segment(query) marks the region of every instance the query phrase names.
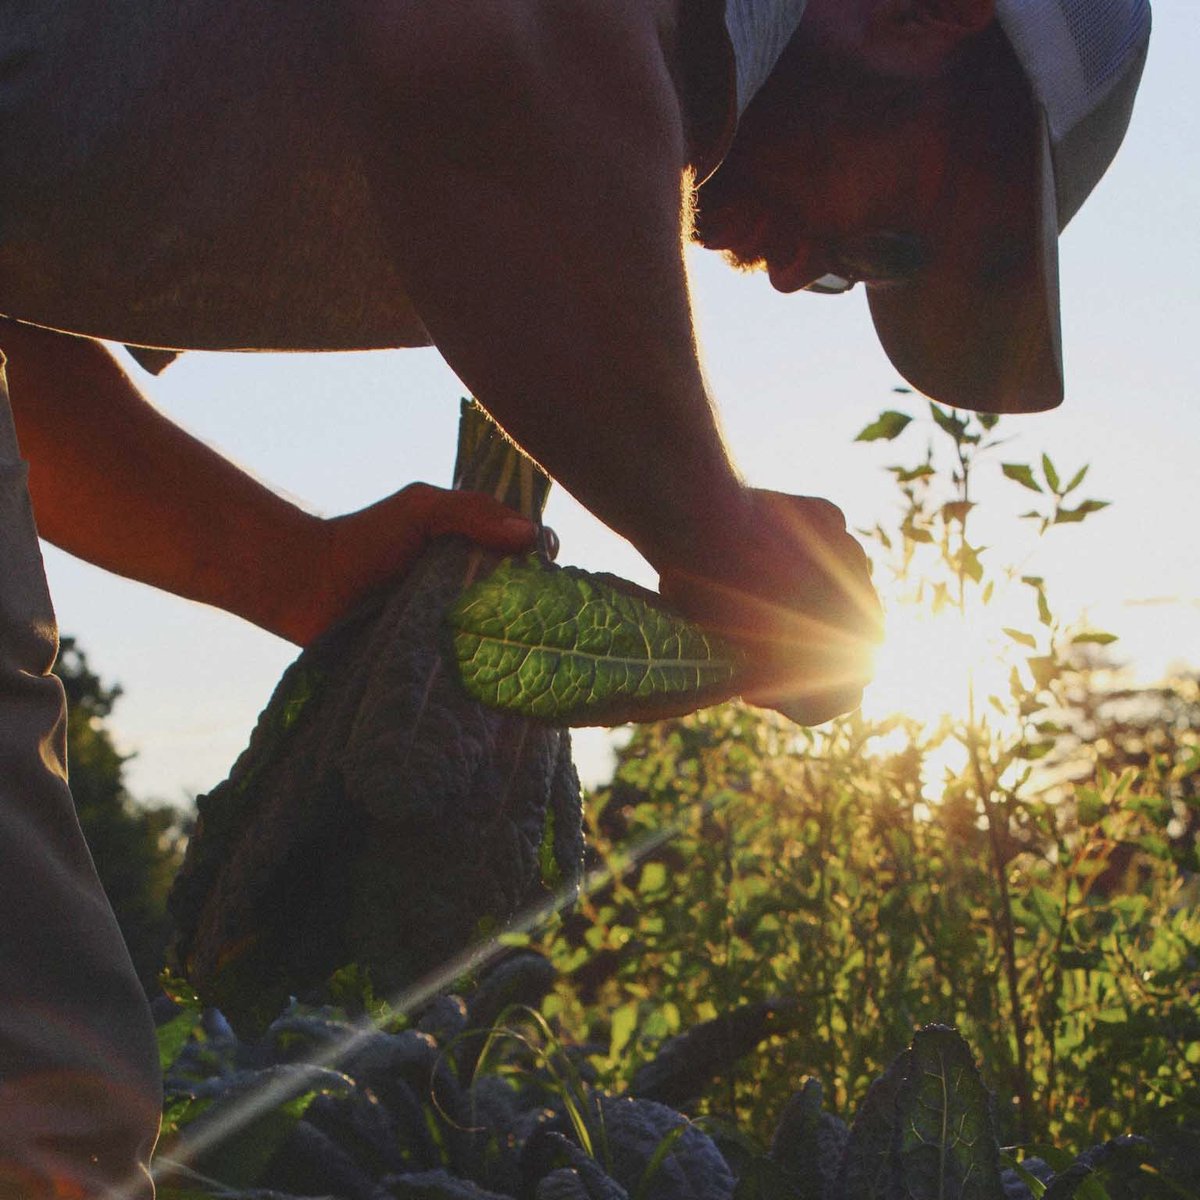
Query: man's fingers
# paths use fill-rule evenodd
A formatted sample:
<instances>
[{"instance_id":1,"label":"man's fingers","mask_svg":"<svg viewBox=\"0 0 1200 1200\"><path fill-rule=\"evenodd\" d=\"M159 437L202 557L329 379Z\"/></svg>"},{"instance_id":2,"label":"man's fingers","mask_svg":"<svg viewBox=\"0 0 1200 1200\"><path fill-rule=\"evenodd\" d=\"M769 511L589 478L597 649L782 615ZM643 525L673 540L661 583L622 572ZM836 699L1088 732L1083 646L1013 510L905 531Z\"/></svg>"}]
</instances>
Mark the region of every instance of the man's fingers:
<instances>
[{"instance_id":1,"label":"man's fingers","mask_svg":"<svg viewBox=\"0 0 1200 1200\"><path fill-rule=\"evenodd\" d=\"M663 595L693 619L739 642L746 653L743 696L748 702L774 708L803 725L819 724L858 707L873 670L874 645L882 640L882 609L872 583L870 561L862 545L847 530L842 510L824 499L761 491L752 493L755 503L752 524L741 543L733 546L741 561L728 561L709 576L675 568L660 571Z\"/></svg>"},{"instance_id":2,"label":"man's fingers","mask_svg":"<svg viewBox=\"0 0 1200 1200\"><path fill-rule=\"evenodd\" d=\"M414 484L405 489L404 494L412 505L427 537L434 537L446 534L458 534L496 551L513 553L532 548L537 538L537 525L485 493L443 489L424 484Z\"/></svg>"},{"instance_id":3,"label":"man's fingers","mask_svg":"<svg viewBox=\"0 0 1200 1200\"><path fill-rule=\"evenodd\" d=\"M848 623L859 627L871 641L881 641L883 634L883 611L872 581L870 559L860 542L847 531L845 515L838 506L820 497L798 497L782 495L782 500L790 502L793 533L804 551L813 563L826 577L830 592L825 601L843 612ZM768 493L773 499L782 494Z\"/></svg>"}]
</instances>

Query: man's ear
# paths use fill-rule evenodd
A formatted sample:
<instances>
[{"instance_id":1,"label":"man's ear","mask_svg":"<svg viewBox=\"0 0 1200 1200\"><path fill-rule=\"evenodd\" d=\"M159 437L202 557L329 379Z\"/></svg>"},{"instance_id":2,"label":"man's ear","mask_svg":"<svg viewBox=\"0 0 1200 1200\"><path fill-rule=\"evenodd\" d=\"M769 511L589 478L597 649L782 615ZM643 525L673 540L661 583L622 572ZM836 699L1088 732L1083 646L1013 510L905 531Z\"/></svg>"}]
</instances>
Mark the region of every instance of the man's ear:
<instances>
[{"instance_id":1,"label":"man's ear","mask_svg":"<svg viewBox=\"0 0 1200 1200\"><path fill-rule=\"evenodd\" d=\"M874 0L867 18L862 49L870 66L881 73L899 77L928 78L938 73L963 41L985 29L994 19L994 0Z\"/></svg>"}]
</instances>

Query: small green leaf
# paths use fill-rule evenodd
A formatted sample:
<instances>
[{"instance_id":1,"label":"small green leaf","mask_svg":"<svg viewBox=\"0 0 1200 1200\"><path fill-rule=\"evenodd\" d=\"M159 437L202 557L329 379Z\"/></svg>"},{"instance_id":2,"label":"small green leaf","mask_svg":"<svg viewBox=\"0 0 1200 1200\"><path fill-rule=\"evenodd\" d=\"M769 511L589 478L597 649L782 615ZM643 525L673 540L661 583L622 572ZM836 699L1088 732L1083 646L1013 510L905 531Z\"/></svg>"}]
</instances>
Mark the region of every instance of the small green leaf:
<instances>
[{"instance_id":1,"label":"small green leaf","mask_svg":"<svg viewBox=\"0 0 1200 1200\"><path fill-rule=\"evenodd\" d=\"M956 444L960 444L964 441L973 440L966 436L966 422L946 411L936 404L931 402L930 407L935 424L955 440Z\"/></svg>"},{"instance_id":2,"label":"small green leaf","mask_svg":"<svg viewBox=\"0 0 1200 1200\"><path fill-rule=\"evenodd\" d=\"M976 505L972 501L952 501L944 504L941 510L942 517L948 523L952 521L964 522L969 511Z\"/></svg>"},{"instance_id":3,"label":"small green leaf","mask_svg":"<svg viewBox=\"0 0 1200 1200\"><path fill-rule=\"evenodd\" d=\"M638 887L639 892L644 895L663 891L667 885L668 873L665 865L660 862L648 862L643 866Z\"/></svg>"},{"instance_id":4,"label":"small green leaf","mask_svg":"<svg viewBox=\"0 0 1200 1200\"><path fill-rule=\"evenodd\" d=\"M1037 649L1036 639L1031 635L1016 629L1004 627L1003 632L1009 637L1018 643L1032 649Z\"/></svg>"},{"instance_id":5,"label":"small green leaf","mask_svg":"<svg viewBox=\"0 0 1200 1200\"><path fill-rule=\"evenodd\" d=\"M183 1049L200 1020L202 1009L202 1002L189 984L172 976L169 972L164 971L159 978L162 988L181 1011L156 1028L156 1037L161 1071L165 1072L174 1062Z\"/></svg>"},{"instance_id":6,"label":"small green leaf","mask_svg":"<svg viewBox=\"0 0 1200 1200\"><path fill-rule=\"evenodd\" d=\"M1059 495L1060 480L1059 476L1051 460L1047 454L1043 453L1041 461L1045 479L1052 492Z\"/></svg>"},{"instance_id":7,"label":"small green leaf","mask_svg":"<svg viewBox=\"0 0 1200 1200\"><path fill-rule=\"evenodd\" d=\"M913 468L906 468L895 466L887 469L894 474L897 483L907 483L919 479L931 477L936 474L935 468L930 464L926 463Z\"/></svg>"},{"instance_id":8,"label":"small green leaf","mask_svg":"<svg viewBox=\"0 0 1200 1200\"><path fill-rule=\"evenodd\" d=\"M1118 640L1118 636L1110 633L1098 632L1087 632L1075 635L1071 640L1071 645L1089 644L1108 645Z\"/></svg>"},{"instance_id":9,"label":"small green leaf","mask_svg":"<svg viewBox=\"0 0 1200 1200\"><path fill-rule=\"evenodd\" d=\"M610 1032L610 1055L614 1058L619 1058L626 1048L636 1029L639 1012L639 1007L636 1001L629 1001L615 1009L611 1017Z\"/></svg>"},{"instance_id":10,"label":"small green leaf","mask_svg":"<svg viewBox=\"0 0 1200 1200\"><path fill-rule=\"evenodd\" d=\"M1035 479L1031 468L1028 464L1010 463L1001 464L1003 474L1008 478L1014 480L1030 490L1041 493L1042 489Z\"/></svg>"},{"instance_id":11,"label":"small green leaf","mask_svg":"<svg viewBox=\"0 0 1200 1200\"><path fill-rule=\"evenodd\" d=\"M1089 465L1085 465L1079 469L1062 491L1061 495L1065 496L1077 488L1081 484L1089 469Z\"/></svg>"},{"instance_id":12,"label":"small green leaf","mask_svg":"<svg viewBox=\"0 0 1200 1200\"><path fill-rule=\"evenodd\" d=\"M1048 627L1052 625L1053 621L1052 615L1044 589L1039 588L1037 594L1037 606L1039 622Z\"/></svg>"},{"instance_id":13,"label":"small green leaf","mask_svg":"<svg viewBox=\"0 0 1200 1200\"><path fill-rule=\"evenodd\" d=\"M897 411L889 410L881 413L875 421L867 425L856 437L854 441L894 440L908 425L913 417Z\"/></svg>"},{"instance_id":14,"label":"small green leaf","mask_svg":"<svg viewBox=\"0 0 1200 1200\"><path fill-rule=\"evenodd\" d=\"M1035 885L1028 890L1025 897L1025 902L1030 911L1034 913L1042 927L1053 934L1057 934L1062 924L1062 914L1060 904L1046 889Z\"/></svg>"},{"instance_id":15,"label":"small green leaf","mask_svg":"<svg viewBox=\"0 0 1200 1200\"><path fill-rule=\"evenodd\" d=\"M1089 500L1072 509L1062 508L1055 514L1053 524L1074 523L1081 522L1088 516L1109 506L1110 502L1095 500Z\"/></svg>"},{"instance_id":16,"label":"small green leaf","mask_svg":"<svg viewBox=\"0 0 1200 1200\"><path fill-rule=\"evenodd\" d=\"M1052 656L1034 656L1026 659L1038 690L1047 688L1056 676L1058 665L1056 659Z\"/></svg>"},{"instance_id":17,"label":"small green leaf","mask_svg":"<svg viewBox=\"0 0 1200 1200\"><path fill-rule=\"evenodd\" d=\"M692 710L727 699L735 692L736 651L683 619L615 586L611 579L572 568L548 568L535 560L507 559L491 574L465 591L447 614L461 677L470 695L486 704L559 724L601 724L650 719Z\"/></svg>"},{"instance_id":18,"label":"small green leaf","mask_svg":"<svg viewBox=\"0 0 1200 1200\"><path fill-rule=\"evenodd\" d=\"M981 583L983 575L983 566L978 554L985 548L970 546L964 542L960 552L956 555L954 560L956 569L976 583Z\"/></svg>"},{"instance_id":19,"label":"small green leaf","mask_svg":"<svg viewBox=\"0 0 1200 1200\"><path fill-rule=\"evenodd\" d=\"M1076 817L1079 824L1084 827L1090 827L1099 824L1109 810L1108 800L1095 789L1091 788L1078 788L1075 794Z\"/></svg>"},{"instance_id":20,"label":"small green leaf","mask_svg":"<svg viewBox=\"0 0 1200 1200\"><path fill-rule=\"evenodd\" d=\"M1055 748L1055 743L1050 741L1022 743L1017 749L1014 755L1020 760L1029 762L1036 761L1047 756Z\"/></svg>"},{"instance_id":21,"label":"small green leaf","mask_svg":"<svg viewBox=\"0 0 1200 1200\"><path fill-rule=\"evenodd\" d=\"M200 1010L187 1009L156 1028L156 1037L161 1071L167 1071L180 1054L200 1020Z\"/></svg>"}]
</instances>

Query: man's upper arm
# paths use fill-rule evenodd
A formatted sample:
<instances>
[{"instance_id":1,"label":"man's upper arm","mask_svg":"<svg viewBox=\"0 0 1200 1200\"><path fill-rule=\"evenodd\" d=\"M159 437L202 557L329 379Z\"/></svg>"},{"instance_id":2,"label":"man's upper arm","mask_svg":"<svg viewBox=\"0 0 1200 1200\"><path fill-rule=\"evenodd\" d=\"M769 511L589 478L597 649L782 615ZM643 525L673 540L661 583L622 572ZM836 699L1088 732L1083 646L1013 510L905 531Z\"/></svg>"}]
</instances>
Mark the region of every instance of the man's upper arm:
<instances>
[{"instance_id":1,"label":"man's upper arm","mask_svg":"<svg viewBox=\"0 0 1200 1200\"><path fill-rule=\"evenodd\" d=\"M697 358L683 258L686 158L681 107L668 64L664 28L650 5L596 2L507 4L480 18L483 41L464 14L439 15L437 31L413 30L413 6L374 3L373 41L361 49L369 83L366 156L381 217L389 224L398 269L413 303L447 361L516 439L578 498L654 560L672 559L738 487L717 431ZM455 43L438 56L439 37Z\"/></svg>"}]
</instances>

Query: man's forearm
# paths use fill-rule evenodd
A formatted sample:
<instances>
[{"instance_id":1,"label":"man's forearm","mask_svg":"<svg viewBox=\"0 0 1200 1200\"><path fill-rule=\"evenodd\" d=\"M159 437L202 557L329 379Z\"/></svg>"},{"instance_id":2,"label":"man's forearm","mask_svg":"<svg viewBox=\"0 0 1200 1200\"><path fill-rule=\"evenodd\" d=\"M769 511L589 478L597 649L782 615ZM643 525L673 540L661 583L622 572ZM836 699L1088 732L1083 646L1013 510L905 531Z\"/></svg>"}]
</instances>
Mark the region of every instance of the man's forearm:
<instances>
[{"instance_id":1,"label":"man's forearm","mask_svg":"<svg viewBox=\"0 0 1200 1200\"><path fill-rule=\"evenodd\" d=\"M303 577L303 561L319 543L322 522L269 490L168 420L143 397L113 357L98 344L0 320L0 348L5 352L14 417L23 454L30 462L30 488L40 533L50 542L94 564L185 597L218 606L286 637L279 613L289 582Z\"/></svg>"},{"instance_id":2,"label":"man's forearm","mask_svg":"<svg viewBox=\"0 0 1200 1200\"><path fill-rule=\"evenodd\" d=\"M698 363L683 257L685 141L679 104L660 46L640 6L602 5L563 11L560 27L542 7L534 45L524 45L518 30L498 58L510 66L501 79L489 76L486 58L464 68L460 88L422 87L418 21L376 40L362 77L374 79L372 137L364 152L407 289L435 343L453 368L518 442L585 505L659 566L690 561L720 540L723 526L735 518L743 491L723 444ZM444 39L460 46L468 33Z\"/></svg>"}]
</instances>

